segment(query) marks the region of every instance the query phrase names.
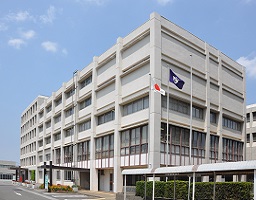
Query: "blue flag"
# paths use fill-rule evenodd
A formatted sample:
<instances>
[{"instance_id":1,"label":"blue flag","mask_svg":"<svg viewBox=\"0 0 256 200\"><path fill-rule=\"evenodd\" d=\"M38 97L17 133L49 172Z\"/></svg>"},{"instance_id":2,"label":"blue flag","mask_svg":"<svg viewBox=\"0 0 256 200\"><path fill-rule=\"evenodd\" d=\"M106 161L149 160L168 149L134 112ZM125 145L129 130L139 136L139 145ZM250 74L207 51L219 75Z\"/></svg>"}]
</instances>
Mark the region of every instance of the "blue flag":
<instances>
[{"instance_id":1,"label":"blue flag","mask_svg":"<svg viewBox=\"0 0 256 200\"><path fill-rule=\"evenodd\" d=\"M182 80L170 69L170 79L169 77L170 82L171 82L176 85L179 89L182 89L185 82Z\"/></svg>"}]
</instances>

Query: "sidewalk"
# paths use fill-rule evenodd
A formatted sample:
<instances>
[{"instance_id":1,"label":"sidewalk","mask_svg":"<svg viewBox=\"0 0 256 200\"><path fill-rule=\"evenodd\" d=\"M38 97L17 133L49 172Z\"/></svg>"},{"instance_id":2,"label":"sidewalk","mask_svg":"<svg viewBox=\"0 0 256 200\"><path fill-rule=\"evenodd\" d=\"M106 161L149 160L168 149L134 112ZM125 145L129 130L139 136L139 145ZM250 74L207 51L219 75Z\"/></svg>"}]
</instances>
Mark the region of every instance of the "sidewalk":
<instances>
[{"instance_id":1,"label":"sidewalk","mask_svg":"<svg viewBox=\"0 0 256 200\"><path fill-rule=\"evenodd\" d=\"M79 189L78 193L83 194L90 196L99 197L97 198L104 200L102 199L109 200L116 200L116 194L112 192L97 191L83 190L84 189L80 190Z\"/></svg>"}]
</instances>

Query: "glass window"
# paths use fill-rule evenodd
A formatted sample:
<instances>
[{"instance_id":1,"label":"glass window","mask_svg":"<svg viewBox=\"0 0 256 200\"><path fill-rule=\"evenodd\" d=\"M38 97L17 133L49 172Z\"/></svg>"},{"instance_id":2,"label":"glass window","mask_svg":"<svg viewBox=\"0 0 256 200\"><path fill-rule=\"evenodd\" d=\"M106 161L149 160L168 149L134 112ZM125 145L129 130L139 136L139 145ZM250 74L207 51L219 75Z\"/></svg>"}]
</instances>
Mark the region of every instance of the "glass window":
<instances>
[{"instance_id":1,"label":"glass window","mask_svg":"<svg viewBox=\"0 0 256 200\"><path fill-rule=\"evenodd\" d=\"M250 134L247 134L247 143L250 143Z\"/></svg>"},{"instance_id":2,"label":"glass window","mask_svg":"<svg viewBox=\"0 0 256 200\"><path fill-rule=\"evenodd\" d=\"M247 113L246 116L247 122L250 122L250 113Z\"/></svg>"},{"instance_id":3,"label":"glass window","mask_svg":"<svg viewBox=\"0 0 256 200\"><path fill-rule=\"evenodd\" d=\"M144 97L138 100L132 102L123 106L123 115L125 116L139 111L144 109L148 108L148 96L146 97Z\"/></svg>"},{"instance_id":4,"label":"glass window","mask_svg":"<svg viewBox=\"0 0 256 200\"><path fill-rule=\"evenodd\" d=\"M236 121L228 118L227 117L223 117L223 126L237 131L241 131L241 122Z\"/></svg>"},{"instance_id":5,"label":"glass window","mask_svg":"<svg viewBox=\"0 0 256 200\"><path fill-rule=\"evenodd\" d=\"M148 143L147 145L148 139L148 126L146 125L147 126L142 126L135 128L134 128L121 132L121 154L122 156L132 154L148 153Z\"/></svg>"},{"instance_id":6,"label":"glass window","mask_svg":"<svg viewBox=\"0 0 256 200\"><path fill-rule=\"evenodd\" d=\"M217 122L217 114L214 112L210 112L210 123L212 123L216 124Z\"/></svg>"},{"instance_id":7,"label":"glass window","mask_svg":"<svg viewBox=\"0 0 256 200\"><path fill-rule=\"evenodd\" d=\"M253 138L253 142L256 142L256 133L252 133Z\"/></svg>"},{"instance_id":8,"label":"glass window","mask_svg":"<svg viewBox=\"0 0 256 200\"><path fill-rule=\"evenodd\" d=\"M252 113L253 117L253 121L256 121L256 112L254 112Z\"/></svg>"},{"instance_id":9,"label":"glass window","mask_svg":"<svg viewBox=\"0 0 256 200\"><path fill-rule=\"evenodd\" d=\"M112 110L108 112L103 114L103 115L98 116L98 125L111 121L115 119L115 114L114 110Z\"/></svg>"}]
</instances>

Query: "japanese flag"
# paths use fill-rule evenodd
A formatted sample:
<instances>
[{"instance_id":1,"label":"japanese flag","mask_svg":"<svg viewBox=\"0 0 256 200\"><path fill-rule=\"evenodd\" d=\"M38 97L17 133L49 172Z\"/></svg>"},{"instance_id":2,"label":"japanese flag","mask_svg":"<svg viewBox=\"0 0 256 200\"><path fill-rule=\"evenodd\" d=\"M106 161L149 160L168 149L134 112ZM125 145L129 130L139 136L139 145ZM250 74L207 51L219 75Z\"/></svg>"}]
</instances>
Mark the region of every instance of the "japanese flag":
<instances>
[{"instance_id":1,"label":"japanese flag","mask_svg":"<svg viewBox=\"0 0 256 200\"><path fill-rule=\"evenodd\" d=\"M159 92L160 94L165 95L165 90L161 89L159 85L153 80L155 79L152 79L152 88L155 92Z\"/></svg>"}]
</instances>

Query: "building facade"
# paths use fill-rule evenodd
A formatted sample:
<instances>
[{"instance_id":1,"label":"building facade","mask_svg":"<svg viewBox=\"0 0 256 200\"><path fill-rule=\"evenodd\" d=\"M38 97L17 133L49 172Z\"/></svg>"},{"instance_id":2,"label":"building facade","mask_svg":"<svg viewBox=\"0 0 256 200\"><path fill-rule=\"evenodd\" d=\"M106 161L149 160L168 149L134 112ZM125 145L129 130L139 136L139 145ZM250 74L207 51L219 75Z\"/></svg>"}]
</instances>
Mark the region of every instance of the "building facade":
<instances>
[{"instance_id":1,"label":"building facade","mask_svg":"<svg viewBox=\"0 0 256 200\"><path fill-rule=\"evenodd\" d=\"M0 180L14 180L15 178L15 170L14 170L9 169L16 166L16 164L14 161L10 161L0 160Z\"/></svg>"},{"instance_id":2,"label":"building facade","mask_svg":"<svg viewBox=\"0 0 256 200\"><path fill-rule=\"evenodd\" d=\"M247 136L246 153L246 160L256 160L256 151L255 153L256 147L256 104L251 104L253 105L248 105L246 108L246 130Z\"/></svg>"},{"instance_id":3,"label":"building facade","mask_svg":"<svg viewBox=\"0 0 256 200\"><path fill-rule=\"evenodd\" d=\"M108 191L121 192L123 183L122 170L128 168L141 168L223 162L244 160L245 150L244 142L245 134L245 68L215 48L156 13L151 13L150 20L123 38L118 38L117 43L100 56L93 58L93 62L80 71L74 71L71 79L49 97L40 96L34 100L21 115L21 149L20 162L22 167L26 167L30 170L36 170L36 181L43 183L43 170L39 167L46 162L52 161L54 166L61 166L88 169L87 173L83 172L67 170L54 170L53 177L53 183L67 184L78 183L83 188ZM171 68L185 83L182 90L178 89L175 85L169 82L169 72ZM165 96L151 90L152 80L162 87L166 92ZM135 177L131 177L128 181L133 182Z\"/></svg>"}]
</instances>

